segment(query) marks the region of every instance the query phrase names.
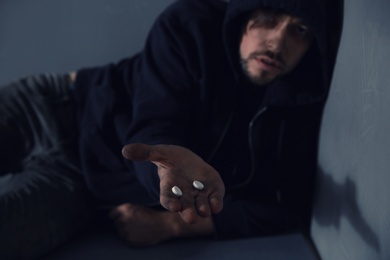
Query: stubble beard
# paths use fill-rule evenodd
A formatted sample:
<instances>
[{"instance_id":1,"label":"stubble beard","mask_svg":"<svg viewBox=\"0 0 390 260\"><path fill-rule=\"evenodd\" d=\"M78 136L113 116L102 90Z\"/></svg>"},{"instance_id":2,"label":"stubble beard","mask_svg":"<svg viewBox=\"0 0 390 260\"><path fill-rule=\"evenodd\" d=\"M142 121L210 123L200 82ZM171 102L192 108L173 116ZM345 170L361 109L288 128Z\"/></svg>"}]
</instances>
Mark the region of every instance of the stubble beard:
<instances>
[{"instance_id":1,"label":"stubble beard","mask_svg":"<svg viewBox=\"0 0 390 260\"><path fill-rule=\"evenodd\" d=\"M268 72L264 71L258 74L260 75L255 75L250 72L249 63L250 61L254 60L258 56L259 56L263 55L276 60L283 64L284 64L284 61L280 54L276 54L270 51L262 51L264 52L257 51L259 52L254 52L250 54L247 58L243 58L243 56L240 52L239 56L240 58L241 67L245 75L249 80L251 82L256 85L263 86L268 84L280 77L283 75L276 75L276 76L272 78L268 78L267 76Z\"/></svg>"},{"instance_id":2,"label":"stubble beard","mask_svg":"<svg viewBox=\"0 0 390 260\"><path fill-rule=\"evenodd\" d=\"M240 61L242 70L245 75L249 81L255 85L262 86L267 85L265 84L270 83L264 79L265 78L260 75L254 75L250 72L248 62L249 64L250 59L245 59L241 57L240 56Z\"/></svg>"}]
</instances>

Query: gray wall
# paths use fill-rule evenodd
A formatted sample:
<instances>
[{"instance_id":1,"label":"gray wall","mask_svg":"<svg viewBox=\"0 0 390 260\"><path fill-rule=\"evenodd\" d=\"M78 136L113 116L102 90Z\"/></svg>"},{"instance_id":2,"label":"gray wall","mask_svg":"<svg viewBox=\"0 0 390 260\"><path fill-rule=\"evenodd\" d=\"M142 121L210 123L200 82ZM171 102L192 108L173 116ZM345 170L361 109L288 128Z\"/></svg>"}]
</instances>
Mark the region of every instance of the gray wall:
<instances>
[{"instance_id":1,"label":"gray wall","mask_svg":"<svg viewBox=\"0 0 390 260\"><path fill-rule=\"evenodd\" d=\"M86 66L93 66L117 61L122 58L130 55L141 49L148 31L156 16L169 4L175 1L173 0L43 0L0 0L0 85L16 78L36 73L47 72L65 72Z\"/></svg>"},{"instance_id":2,"label":"gray wall","mask_svg":"<svg viewBox=\"0 0 390 260\"><path fill-rule=\"evenodd\" d=\"M319 186L312 228L312 236L323 259L340 259L363 260L390 259L390 14L390 0L345 0L345 11L343 32L329 99L326 106L321 132L319 158Z\"/></svg>"}]
</instances>

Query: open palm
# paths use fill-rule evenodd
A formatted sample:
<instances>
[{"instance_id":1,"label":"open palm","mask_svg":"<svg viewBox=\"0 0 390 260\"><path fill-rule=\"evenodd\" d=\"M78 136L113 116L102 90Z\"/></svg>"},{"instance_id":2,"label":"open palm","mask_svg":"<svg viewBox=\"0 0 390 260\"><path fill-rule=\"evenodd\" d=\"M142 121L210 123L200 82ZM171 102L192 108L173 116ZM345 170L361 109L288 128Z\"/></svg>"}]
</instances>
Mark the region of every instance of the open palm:
<instances>
[{"instance_id":1,"label":"open palm","mask_svg":"<svg viewBox=\"0 0 390 260\"><path fill-rule=\"evenodd\" d=\"M149 161L155 164L158 168L158 173L160 180L160 202L163 207L172 212L180 212L183 220L188 223L195 223L198 216L203 217L208 217L212 214L220 212L223 207L223 200L225 189L223 182L218 172L211 166L190 150L180 146L170 145L156 145L134 144L128 144L123 148L122 153L126 159L134 161ZM197 180L204 184L204 190L199 190L193 187L193 181ZM183 192L182 196L178 197L171 190L173 186L179 187Z\"/></svg>"}]
</instances>

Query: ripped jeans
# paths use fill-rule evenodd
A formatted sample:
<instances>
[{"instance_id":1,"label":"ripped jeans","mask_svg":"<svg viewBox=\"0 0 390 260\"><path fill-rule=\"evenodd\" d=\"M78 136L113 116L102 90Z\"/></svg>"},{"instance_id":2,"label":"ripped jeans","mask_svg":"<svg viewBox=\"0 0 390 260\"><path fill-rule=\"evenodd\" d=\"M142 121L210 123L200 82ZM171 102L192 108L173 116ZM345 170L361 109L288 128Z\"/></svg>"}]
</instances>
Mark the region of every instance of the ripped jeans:
<instances>
[{"instance_id":1,"label":"ripped jeans","mask_svg":"<svg viewBox=\"0 0 390 260\"><path fill-rule=\"evenodd\" d=\"M90 212L88 208L86 189L80 174L76 151L77 124L74 105L69 88L70 81L67 75L46 74L24 78L0 87L0 259L32 259L37 258L55 248L82 229L88 221Z\"/></svg>"}]
</instances>

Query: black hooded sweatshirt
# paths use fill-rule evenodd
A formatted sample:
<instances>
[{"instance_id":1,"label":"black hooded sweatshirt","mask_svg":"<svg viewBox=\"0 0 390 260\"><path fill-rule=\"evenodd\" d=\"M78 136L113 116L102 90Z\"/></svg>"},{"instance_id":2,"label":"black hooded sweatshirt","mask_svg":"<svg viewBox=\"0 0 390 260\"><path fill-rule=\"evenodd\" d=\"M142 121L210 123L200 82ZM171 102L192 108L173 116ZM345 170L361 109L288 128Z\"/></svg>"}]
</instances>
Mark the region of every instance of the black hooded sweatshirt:
<instances>
[{"instance_id":1,"label":"black hooded sweatshirt","mask_svg":"<svg viewBox=\"0 0 390 260\"><path fill-rule=\"evenodd\" d=\"M148 36L143 50L131 57L114 64L80 70L75 84L74 95L77 101L80 126L79 151L83 174L92 193L103 203L117 204L129 202L153 205L159 203L159 180L155 166L151 163L127 162L121 155L121 148L128 143L165 144L179 145L189 148L218 170L226 186L226 194L223 211L213 217L217 237L230 237L275 234L296 227L308 215L315 171L317 138L321 112L327 92L325 81L326 73L323 59L326 55L325 18L322 6L315 0L233 0L229 2L216 0L181 0L172 4L157 18ZM315 42L298 66L289 75L263 87L253 86L242 72L239 57L239 46L243 28L252 12L263 7L280 8L305 20L314 32Z\"/></svg>"}]
</instances>

